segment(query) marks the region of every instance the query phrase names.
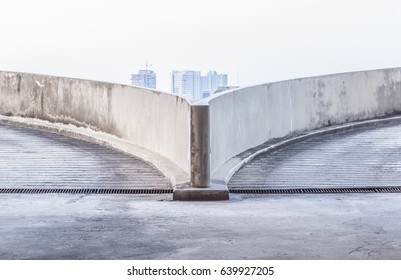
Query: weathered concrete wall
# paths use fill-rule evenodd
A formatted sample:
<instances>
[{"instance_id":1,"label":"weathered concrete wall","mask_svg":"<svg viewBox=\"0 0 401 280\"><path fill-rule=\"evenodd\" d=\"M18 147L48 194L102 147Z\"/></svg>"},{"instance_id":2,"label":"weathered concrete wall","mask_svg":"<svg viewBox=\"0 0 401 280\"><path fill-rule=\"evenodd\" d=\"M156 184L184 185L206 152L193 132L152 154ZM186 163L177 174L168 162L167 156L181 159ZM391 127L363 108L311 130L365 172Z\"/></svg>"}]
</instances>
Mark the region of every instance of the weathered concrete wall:
<instances>
[{"instance_id":1,"label":"weathered concrete wall","mask_svg":"<svg viewBox=\"0 0 401 280\"><path fill-rule=\"evenodd\" d=\"M239 153L263 143L273 138L281 137L300 131L306 131L330 125L359 120L364 120L393 114L401 111L401 68L357 72L298 79L262 85L232 91L201 101L210 105L211 173L223 163Z\"/></svg>"},{"instance_id":2,"label":"weathered concrete wall","mask_svg":"<svg viewBox=\"0 0 401 280\"><path fill-rule=\"evenodd\" d=\"M401 111L401 68L391 69L357 72L298 79L262 85L231 91L191 104L183 98L170 94L145 89L99 82L21 73L0 72L0 114L31 117L57 122L70 123L80 126L85 126L115 135L163 156L176 164L191 176L192 186L208 186L210 173L234 156L271 139L335 124L367 119L394 114ZM191 114L199 111L196 106L209 106L203 115L191 122ZM207 123L210 127L210 131L204 127ZM209 132L209 140L204 136Z\"/></svg>"},{"instance_id":3,"label":"weathered concrete wall","mask_svg":"<svg viewBox=\"0 0 401 280\"><path fill-rule=\"evenodd\" d=\"M38 118L55 122L69 123L81 126L85 126L115 135L168 158L179 166L188 174L190 173L189 145L190 141L190 104L183 98L174 95L146 89L100 82L22 73L0 72L0 114Z\"/></svg>"}]
</instances>

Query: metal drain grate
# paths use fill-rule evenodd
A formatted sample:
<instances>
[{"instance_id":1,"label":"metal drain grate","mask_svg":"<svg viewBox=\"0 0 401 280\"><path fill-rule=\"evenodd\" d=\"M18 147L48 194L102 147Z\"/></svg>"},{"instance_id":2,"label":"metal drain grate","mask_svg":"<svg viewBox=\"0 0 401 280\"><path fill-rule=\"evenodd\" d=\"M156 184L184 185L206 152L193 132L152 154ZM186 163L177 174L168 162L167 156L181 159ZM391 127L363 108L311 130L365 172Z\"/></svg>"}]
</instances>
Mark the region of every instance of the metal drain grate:
<instances>
[{"instance_id":1,"label":"metal drain grate","mask_svg":"<svg viewBox=\"0 0 401 280\"><path fill-rule=\"evenodd\" d=\"M173 189L128 189L92 188L85 189L75 188L76 189L68 188L44 188L40 189L26 188L0 188L0 193L7 194L169 194L173 193Z\"/></svg>"},{"instance_id":2,"label":"metal drain grate","mask_svg":"<svg viewBox=\"0 0 401 280\"><path fill-rule=\"evenodd\" d=\"M401 187L374 187L370 188L313 188L291 189L273 189L275 188L267 189L230 189L229 191L230 193L245 194L324 194L347 193L401 193Z\"/></svg>"}]
</instances>

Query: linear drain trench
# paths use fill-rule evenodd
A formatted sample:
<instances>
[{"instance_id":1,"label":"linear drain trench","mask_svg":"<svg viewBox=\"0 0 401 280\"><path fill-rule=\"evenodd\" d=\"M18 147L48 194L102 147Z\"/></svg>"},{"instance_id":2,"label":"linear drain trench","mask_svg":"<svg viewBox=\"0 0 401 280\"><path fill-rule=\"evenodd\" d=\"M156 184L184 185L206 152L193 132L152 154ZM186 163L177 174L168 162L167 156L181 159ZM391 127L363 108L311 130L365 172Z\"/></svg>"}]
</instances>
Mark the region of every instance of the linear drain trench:
<instances>
[{"instance_id":1,"label":"linear drain trench","mask_svg":"<svg viewBox=\"0 0 401 280\"><path fill-rule=\"evenodd\" d=\"M86 189L50 188L35 189L31 188L0 188L0 193L7 194L169 194L173 193L173 189L106 189L96 188Z\"/></svg>"},{"instance_id":2,"label":"linear drain trench","mask_svg":"<svg viewBox=\"0 0 401 280\"><path fill-rule=\"evenodd\" d=\"M229 189L229 193L246 194L324 194L347 193L401 193L401 187L374 187L370 188L315 188L281 189L278 188L262 189L241 188Z\"/></svg>"}]
</instances>

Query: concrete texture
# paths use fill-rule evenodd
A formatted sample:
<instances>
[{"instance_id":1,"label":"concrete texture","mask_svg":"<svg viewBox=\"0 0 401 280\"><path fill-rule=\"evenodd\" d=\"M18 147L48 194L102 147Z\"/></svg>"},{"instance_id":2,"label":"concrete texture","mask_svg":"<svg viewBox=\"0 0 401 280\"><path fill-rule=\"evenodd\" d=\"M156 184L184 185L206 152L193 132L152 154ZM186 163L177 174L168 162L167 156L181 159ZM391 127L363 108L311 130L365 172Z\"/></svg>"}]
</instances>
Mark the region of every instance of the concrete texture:
<instances>
[{"instance_id":1,"label":"concrete texture","mask_svg":"<svg viewBox=\"0 0 401 280\"><path fill-rule=\"evenodd\" d=\"M201 188L199 187L175 188L173 194L173 199L183 201L203 201L224 200L229 200L229 193L228 189L226 185L221 185L211 184L210 186Z\"/></svg>"},{"instance_id":2,"label":"concrete texture","mask_svg":"<svg viewBox=\"0 0 401 280\"><path fill-rule=\"evenodd\" d=\"M190 104L185 98L174 95L153 90L109 83L33 74L5 72L0 72L0 114L7 116L17 116L28 117L85 127L111 134L165 157L180 167L188 174L190 173L189 145L190 129Z\"/></svg>"},{"instance_id":3,"label":"concrete texture","mask_svg":"<svg viewBox=\"0 0 401 280\"><path fill-rule=\"evenodd\" d=\"M220 166L233 157L251 148L275 138L285 137L292 134L337 124L371 119L395 114L401 111L401 68L377 70L338 74L298 79L272 83L234 90L200 101L210 106L211 146L211 169L212 173Z\"/></svg>"},{"instance_id":4,"label":"concrete texture","mask_svg":"<svg viewBox=\"0 0 401 280\"><path fill-rule=\"evenodd\" d=\"M388 123L389 120L370 122L370 126L349 128L345 130L338 129L336 133L321 135L316 135L291 144L280 149L273 149L259 156L245 166L230 179L229 189L246 188L284 188L288 189L309 188L358 188L381 187L401 187L401 126L399 118L393 118L394 123Z\"/></svg>"},{"instance_id":5,"label":"concrete texture","mask_svg":"<svg viewBox=\"0 0 401 280\"><path fill-rule=\"evenodd\" d=\"M210 186L210 141L209 106L192 106L191 109L191 178L191 186L204 188Z\"/></svg>"},{"instance_id":6,"label":"concrete texture","mask_svg":"<svg viewBox=\"0 0 401 280\"><path fill-rule=\"evenodd\" d=\"M401 123L401 116L395 116L393 117L389 117L348 123L326 127L310 131L291 134L285 137L272 139L260 145L247 150L233 157L217 168L212 175L212 183L223 185L227 185L233 175L237 173L240 169L249 164L257 158L262 157L266 154L272 153L287 147L303 141L324 136L334 135L338 133L347 132L352 133L352 130L359 129L368 130L373 127L383 126L398 125Z\"/></svg>"},{"instance_id":7,"label":"concrete texture","mask_svg":"<svg viewBox=\"0 0 401 280\"><path fill-rule=\"evenodd\" d=\"M0 195L0 259L401 259L401 194L355 194L309 195L279 195L246 197L232 196L231 201L217 202L187 202L171 201L171 196L161 195L155 196L121 195L8 195Z\"/></svg>"},{"instance_id":8,"label":"concrete texture","mask_svg":"<svg viewBox=\"0 0 401 280\"><path fill-rule=\"evenodd\" d=\"M62 136L57 134L31 129L0 125L0 188L13 189L23 188L28 189L40 189L49 188L53 189L66 188L107 188L130 189L172 189L170 182L155 168L141 159L132 156L112 148L103 146L80 140Z\"/></svg>"},{"instance_id":9,"label":"concrete texture","mask_svg":"<svg viewBox=\"0 0 401 280\"><path fill-rule=\"evenodd\" d=\"M78 139L93 143L111 147L144 160L145 161L159 170L168 178L172 185L181 185L189 182L189 178L188 174L172 161L158 154L116 136L84 127L78 127L72 124L52 123L48 121L37 119L17 117L0 116L0 124L4 124L9 126L25 128L31 128L42 131L55 133L69 137Z\"/></svg>"},{"instance_id":10,"label":"concrete texture","mask_svg":"<svg viewBox=\"0 0 401 280\"><path fill-rule=\"evenodd\" d=\"M40 194L0 194L0 259L401 259L401 194L341 194L319 195L258 195L250 196L230 195L230 201L198 202L173 201L171 195L116 195ZM29 160L46 157L45 153L34 154L28 146L36 143L23 136L19 143L11 139L12 133L1 133L8 139L2 147L2 153L10 149L5 146L18 144L15 151L25 152ZM398 127L394 126L393 135L383 139L398 148ZM19 165L12 165L12 154L1 158L13 172L18 172ZM396 155L396 150L387 152L384 164L394 162L391 157ZM85 153L85 145L77 145L81 152L72 153L79 158ZM366 148L372 145L369 137L362 140ZM96 164L111 164L105 157ZM373 131L380 137L383 131ZM87 157L87 161L94 158L97 154ZM42 168L46 160L36 166ZM53 142L43 147L55 146ZM3 176L13 173L6 171ZM62 141L69 141L62 136Z\"/></svg>"},{"instance_id":11,"label":"concrete texture","mask_svg":"<svg viewBox=\"0 0 401 280\"><path fill-rule=\"evenodd\" d=\"M278 82L240 89L213 96L195 103L191 103L182 97L147 89L99 82L21 73L0 72L0 115L32 117L50 121L72 124L98 130L118 137L161 156L172 162L172 166L181 168L193 186L208 185L209 177L221 166L234 157L250 149L277 138L288 137L295 134L337 124L371 119L398 114L401 110L401 68L388 69L337 74ZM209 122L210 130L194 132L200 128L193 125L191 114L193 107L209 107L209 119L201 121L202 125ZM163 173L168 174L175 172L164 169ZM201 163L207 163L210 157L210 165Z\"/></svg>"}]
</instances>

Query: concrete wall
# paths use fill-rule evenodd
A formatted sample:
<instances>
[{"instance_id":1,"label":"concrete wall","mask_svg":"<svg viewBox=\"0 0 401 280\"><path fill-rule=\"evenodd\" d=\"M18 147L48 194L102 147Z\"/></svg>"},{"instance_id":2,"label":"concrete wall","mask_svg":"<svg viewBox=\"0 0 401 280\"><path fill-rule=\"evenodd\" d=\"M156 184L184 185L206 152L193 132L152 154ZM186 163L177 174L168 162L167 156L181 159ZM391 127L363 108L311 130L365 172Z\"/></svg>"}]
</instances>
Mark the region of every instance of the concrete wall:
<instances>
[{"instance_id":1,"label":"concrete wall","mask_svg":"<svg viewBox=\"0 0 401 280\"><path fill-rule=\"evenodd\" d=\"M188 174L190 173L189 145L190 141L190 104L183 98L174 95L146 89L100 82L22 73L0 72L0 115L18 116L38 118L54 122L71 123L75 125L88 127L115 135L161 155L173 161Z\"/></svg>"},{"instance_id":2,"label":"concrete wall","mask_svg":"<svg viewBox=\"0 0 401 280\"><path fill-rule=\"evenodd\" d=\"M285 136L294 133L352 121L369 119L401 112L401 68L357 72L298 79L250 87L231 91L202 100L195 104L191 104L183 98L174 95L151 90L99 82L21 73L0 72L0 114L38 118L55 122L71 123L80 126L87 126L122 138L163 156L175 163L189 175L193 186L207 186L209 175L230 158L248 149L261 144L271 139ZM205 110L197 110L198 105L203 106Z\"/></svg>"},{"instance_id":3,"label":"concrete wall","mask_svg":"<svg viewBox=\"0 0 401 280\"><path fill-rule=\"evenodd\" d=\"M401 111L401 68L378 70L339 74L316 77L298 79L261 85L235 90L209 98L201 102L210 104L210 150L211 172L234 156L248 149L263 143L273 138L282 137L298 131L306 131L330 125L359 120L364 120L394 114Z\"/></svg>"}]
</instances>

